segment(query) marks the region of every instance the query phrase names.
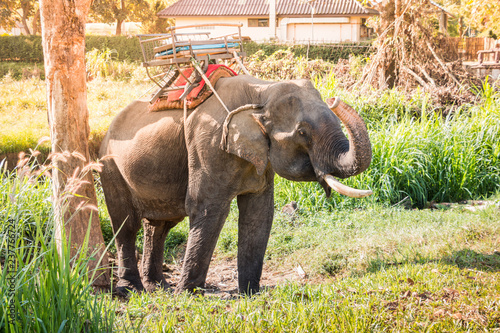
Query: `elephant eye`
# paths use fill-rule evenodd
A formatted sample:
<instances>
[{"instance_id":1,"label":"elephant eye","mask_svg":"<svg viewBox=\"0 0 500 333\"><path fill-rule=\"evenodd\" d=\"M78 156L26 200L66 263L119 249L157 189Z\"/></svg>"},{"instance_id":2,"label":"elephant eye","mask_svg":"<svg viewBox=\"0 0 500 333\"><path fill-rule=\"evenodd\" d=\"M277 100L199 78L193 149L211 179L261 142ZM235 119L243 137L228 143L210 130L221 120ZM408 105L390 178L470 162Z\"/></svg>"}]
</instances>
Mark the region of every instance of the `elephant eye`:
<instances>
[{"instance_id":1,"label":"elephant eye","mask_svg":"<svg viewBox=\"0 0 500 333\"><path fill-rule=\"evenodd\" d=\"M304 136L305 136L305 131L301 129L298 130L299 135Z\"/></svg>"},{"instance_id":2,"label":"elephant eye","mask_svg":"<svg viewBox=\"0 0 500 333\"><path fill-rule=\"evenodd\" d=\"M267 117L265 116L261 116L261 121L265 122L267 119Z\"/></svg>"}]
</instances>

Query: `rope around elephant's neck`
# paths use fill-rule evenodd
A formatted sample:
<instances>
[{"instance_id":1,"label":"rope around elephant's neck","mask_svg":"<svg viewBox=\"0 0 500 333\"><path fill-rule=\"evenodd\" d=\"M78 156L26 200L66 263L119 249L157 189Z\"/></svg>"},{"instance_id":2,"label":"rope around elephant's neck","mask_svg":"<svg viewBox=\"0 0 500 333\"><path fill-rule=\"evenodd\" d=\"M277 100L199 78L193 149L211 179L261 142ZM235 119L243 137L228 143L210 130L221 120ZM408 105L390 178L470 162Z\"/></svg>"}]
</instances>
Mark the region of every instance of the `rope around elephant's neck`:
<instances>
[{"instance_id":1,"label":"rope around elephant's neck","mask_svg":"<svg viewBox=\"0 0 500 333\"><path fill-rule=\"evenodd\" d=\"M262 108L263 106L264 105L256 104L246 104L248 105L241 106L236 109L232 111L227 115L223 125L222 139L221 140L220 148L224 150L225 151L227 151L227 143L229 128L229 124L233 116L238 113L246 110Z\"/></svg>"},{"instance_id":2,"label":"rope around elephant's neck","mask_svg":"<svg viewBox=\"0 0 500 333\"><path fill-rule=\"evenodd\" d=\"M197 70L205 82L212 91L218 100L224 108L228 114L227 115L223 125L223 129L220 147L225 151L227 151L227 143L229 129L228 129L230 121L234 115L245 110L261 108L263 107L263 105L257 104L249 104L239 107L233 111L229 111L229 110L203 71L200 67L196 60L192 59L191 61L196 70ZM185 101L184 104L184 127L185 127L187 116L187 106Z\"/></svg>"}]
</instances>

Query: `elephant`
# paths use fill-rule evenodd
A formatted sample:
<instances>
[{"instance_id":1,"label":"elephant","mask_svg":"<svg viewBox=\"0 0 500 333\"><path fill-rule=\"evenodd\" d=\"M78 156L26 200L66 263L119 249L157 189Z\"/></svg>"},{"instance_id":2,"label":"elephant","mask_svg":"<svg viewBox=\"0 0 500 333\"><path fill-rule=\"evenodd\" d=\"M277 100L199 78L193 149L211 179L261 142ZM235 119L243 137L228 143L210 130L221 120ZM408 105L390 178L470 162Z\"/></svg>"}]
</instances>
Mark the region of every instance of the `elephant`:
<instances>
[{"instance_id":1,"label":"elephant","mask_svg":"<svg viewBox=\"0 0 500 333\"><path fill-rule=\"evenodd\" d=\"M113 120L104 138L99 152L102 164L101 181L114 233L118 259L118 275L117 290L124 293L134 290L152 291L159 287L169 288L162 273L164 243L169 230L185 218L189 216L189 231L180 280L176 286L175 292L203 290L210 262L221 230L230 210L231 201L236 198L239 212L237 262L239 293L254 294L259 290L265 252L270 234L274 212L274 173L293 181L319 182L329 197L332 189L349 196L362 197L372 193L368 190L357 190L342 184L336 179L357 175L367 169L371 162L372 150L365 124L357 112L338 98L329 98L324 103L320 94L307 79L278 82L270 82L247 75L240 75L218 80L214 88L227 108L213 95L193 110L180 109L152 112L148 110L148 101L136 100L122 110ZM144 234L144 246L140 273L135 251L136 237L142 223ZM349 138L342 132L341 121L346 128Z\"/></svg>"}]
</instances>

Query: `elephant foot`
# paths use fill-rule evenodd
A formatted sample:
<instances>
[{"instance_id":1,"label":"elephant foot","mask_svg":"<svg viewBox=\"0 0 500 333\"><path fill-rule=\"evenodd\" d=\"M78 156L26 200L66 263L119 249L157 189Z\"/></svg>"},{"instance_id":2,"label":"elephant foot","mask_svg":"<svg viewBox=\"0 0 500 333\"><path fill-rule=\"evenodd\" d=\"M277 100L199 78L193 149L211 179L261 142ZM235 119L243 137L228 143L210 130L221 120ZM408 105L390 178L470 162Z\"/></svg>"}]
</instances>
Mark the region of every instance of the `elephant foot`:
<instances>
[{"instance_id":1,"label":"elephant foot","mask_svg":"<svg viewBox=\"0 0 500 333\"><path fill-rule=\"evenodd\" d=\"M202 287L190 288L181 288L177 287L174 291L175 294L180 294L185 291L187 291L189 294L196 295L204 296L205 294L205 289L201 288Z\"/></svg>"},{"instance_id":2,"label":"elephant foot","mask_svg":"<svg viewBox=\"0 0 500 333\"><path fill-rule=\"evenodd\" d=\"M153 292L159 289L168 290L171 286L163 277L161 278L155 279L147 278L143 278L142 283L144 287L145 290L149 292Z\"/></svg>"},{"instance_id":3,"label":"elephant foot","mask_svg":"<svg viewBox=\"0 0 500 333\"><path fill-rule=\"evenodd\" d=\"M144 291L144 287L141 281L139 280L130 280L120 279L116 287L116 291L119 296L126 297L131 293L129 292L140 292Z\"/></svg>"},{"instance_id":4,"label":"elephant foot","mask_svg":"<svg viewBox=\"0 0 500 333\"><path fill-rule=\"evenodd\" d=\"M183 283L181 280L180 282L175 289L174 293L176 294L180 294L185 291L186 291L191 294L196 295L204 295L205 292L204 287L204 282L203 284L187 283Z\"/></svg>"}]
</instances>

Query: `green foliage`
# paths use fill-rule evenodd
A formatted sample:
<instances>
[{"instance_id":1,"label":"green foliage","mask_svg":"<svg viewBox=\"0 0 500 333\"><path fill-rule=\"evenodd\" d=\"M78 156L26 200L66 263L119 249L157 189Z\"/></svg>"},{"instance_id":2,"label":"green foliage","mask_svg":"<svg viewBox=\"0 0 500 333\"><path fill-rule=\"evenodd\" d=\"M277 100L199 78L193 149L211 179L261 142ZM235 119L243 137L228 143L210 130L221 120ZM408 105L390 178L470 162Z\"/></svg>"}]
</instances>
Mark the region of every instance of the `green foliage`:
<instances>
[{"instance_id":1,"label":"green foliage","mask_svg":"<svg viewBox=\"0 0 500 333\"><path fill-rule=\"evenodd\" d=\"M323 76L327 74L332 65L321 60L316 60L310 61L303 57L295 57L291 51L288 49L286 50L279 50L267 57L261 49L247 59L246 67L254 76L265 79L278 81L304 78L310 79L319 76Z\"/></svg>"},{"instance_id":2,"label":"green foliage","mask_svg":"<svg viewBox=\"0 0 500 333\"><path fill-rule=\"evenodd\" d=\"M103 51L108 49L116 51L116 60L123 61L135 62L142 61L142 52L140 47L138 38L134 37L124 36L96 36L90 35L86 37L86 52L92 51L93 49L97 49Z\"/></svg>"},{"instance_id":3,"label":"green foliage","mask_svg":"<svg viewBox=\"0 0 500 333\"><path fill-rule=\"evenodd\" d=\"M133 63L126 61L118 61L117 59L118 53L114 50L106 49L102 50L94 49L85 53L86 64L86 70L88 79L101 78L110 78L118 80L126 80L131 81L142 80L144 75L144 71Z\"/></svg>"},{"instance_id":4,"label":"green foliage","mask_svg":"<svg viewBox=\"0 0 500 333\"><path fill-rule=\"evenodd\" d=\"M327 44L311 45L292 45L268 43L245 42L243 47L248 56L252 55L261 50L265 56L269 56L280 50L289 50L297 57L306 57L308 53L308 59L321 59L328 62L336 62L340 59L349 59L350 55L361 56L366 56L372 52L372 48L371 43L340 43L331 45Z\"/></svg>"},{"instance_id":5,"label":"green foliage","mask_svg":"<svg viewBox=\"0 0 500 333\"><path fill-rule=\"evenodd\" d=\"M13 61L36 62L43 63L43 51L41 43L41 36L0 36L0 61ZM142 61L143 57L138 38L126 36L104 36L88 35L86 38L86 52L90 51L94 49L98 49L102 51L108 49L116 51L116 59L121 61L125 60L134 62L137 61ZM339 59L348 59L350 55L361 55L365 56L370 53L371 46L341 44L341 46L310 46L309 59L320 59L330 62L335 62ZM274 44L258 44L254 42L246 42L244 48L248 55L252 55L261 49L263 55L269 56L280 50L284 51L289 49L295 56L305 58L307 51L307 46L290 46ZM146 32L151 32L158 29L156 32L162 32L163 26L156 26L153 21L151 30L145 25Z\"/></svg>"},{"instance_id":6,"label":"green foliage","mask_svg":"<svg viewBox=\"0 0 500 333\"><path fill-rule=\"evenodd\" d=\"M43 80L45 79L45 73L43 64L22 62L0 62L0 78L8 75L12 78L16 80L27 79L33 77Z\"/></svg>"},{"instance_id":7,"label":"green foliage","mask_svg":"<svg viewBox=\"0 0 500 333\"><path fill-rule=\"evenodd\" d=\"M90 16L104 23L122 22L126 20L131 21L143 19L143 12L148 9L148 3L144 0L122 0L118 1L114 0L94 0L91 5L91 11Z\"/></svg>"},{"instance_id":8,"label":"green foliage","mask_svg":"<svg viewBox=\"0 0 500 333\"><path fill-rule=\"evenodd\" d=\"M0 62L5 61L15 61L43 63L43 52L41 36L0 36ZM96 36L90 35L86 37L86 52L90 51L94 49L98 49L104 51L108 49L116 51L116 59L121 61L126 60L132 62L142 61L142 52L139 43L138 38L125 36Z\"/></svg>"},{"instance_id":9,"label":"green foliage","mask_svg":"<svg viewBox=\"0 0 500 333\"><path fill-rule=\"evenodd\" d=\"M276 178L276 201L279 206L295 200L305 211L313 211L343 206L362 206L373 200L386 204L395 204L404 200L416 207L424 207L429 201L452 202L492 195L500 189L500 145L497 140L500 135L500 118L498 112L500 104L500 94L485 86L482 101L475 106L462 107L446 117L434 112L425 95L407 102L398 92L392 91L386 92L376 98L344 95L345 100L357 110L367 122L373 153L371 166L362 174L345 180L346 184L358 188L371 188L374 192L374 196L361 200L353 200L334 193L331 199L326 199L320 186L315 183L294 183L280 178ZM328 96L336 95L331 90L321 91Z\"/></svg>"},{"instance_id":10,"label":"green foliage","mask_svg":"<svg viewBox=\"0 0 500 333\"><path fill-rule=\"evenodd\" d=\"M91 284L93 272L86 273L89 260L99 260L87 254L84 245L78 255L71 259L66 241L62 242L61 255L59 255L54 237L53 220L50 199L50 180L40 174L36 174L34 168L18 169L19 174L0 172L0 193L1 197L0 251L5 262L0 269L0 330L8 332L110 332L113 326L114 314L110 297L106 295L94 296L92 292Z\"/></svg>"},{"instance_id":11,"label":"green foliage","mask_svg":"<svg viewBox=\"0 0 500 333\"><path fill-rule=\"evenodd\" d=\"M152 13L148 17L142 20L141 32L145 34L165 33L167 28L171 26L175 25L174 19L167 19L158 17L157 14L168 6L172 4L174 0L153 0L149 2L149 9Z\"/></svg>"},{"instance_id":12,"label":"green foliage","mask_svg":"<svg viewBox=\"0 0 500 333\"><path fill-rule=\"evenodd\" d=\"M50 182L42 178L38 178L29 171L35 167L34 158L30 157L30 159L24 168L18 170L24 175L18 178L15 172L9 173L4 170L5 164L0 160L0 208L0 234L5 234L8 219L15 217L16 225L16 231L18 235L28 240L34 240L38 228L45 232L52 216L52 206L50 200L51 191ZM4 257L4 252L0 256Z\"/></svg>"},{"instance_id":13,"label":"green foliage","mask_svg":"<svg viewBox=\"0 0 500 333\"><path fill-rule=\"evenodd\" d=\"M38 1L34 0L2 0L0 3L0 27L9 30L15 27L20 23L23 25L23 31L29 34L34 33L29 30L29 27L25 25L30 18L34 15L36 10Z\"/></svg>"},{"instance_id":14,"label":"green foliage","mask_svg":"<svg viewBox=\"0 0 500 333\"><path fill-rule=\"evenodd\" d=\"M41 40L41 36L0 36L0 61L13 61L34 62L43 63L43 50Z\"/></svg>"}]
</instances>

